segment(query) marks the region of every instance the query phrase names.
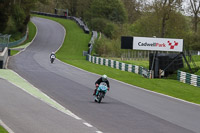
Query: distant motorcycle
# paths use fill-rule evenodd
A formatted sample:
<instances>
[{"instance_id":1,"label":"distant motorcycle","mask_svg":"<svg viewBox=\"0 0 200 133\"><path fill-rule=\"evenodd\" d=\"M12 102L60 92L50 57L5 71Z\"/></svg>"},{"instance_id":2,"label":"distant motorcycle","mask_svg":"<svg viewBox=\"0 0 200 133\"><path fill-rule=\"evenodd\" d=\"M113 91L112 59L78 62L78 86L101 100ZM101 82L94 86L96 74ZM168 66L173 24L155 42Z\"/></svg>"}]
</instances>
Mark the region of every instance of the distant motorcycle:
<instances>
[{"instance_id":1,"label":"distant motorcycle","mask_svg":"<svg viewBox=\"0 0 200 133\"><path fill-rule=\"evenodd\" d=\"M101 103L102 99L103 98L104 98L106 93L108 89L107 84L103 82L101 83L100 84L96 92L95 98L95 102Z\"/></svg>"},{"instance_id":2,"label":"distant motorcycle","mask_svg":"<svg viewBox=\"0 0 200 133\"><path fill-rule=\"evenodd\" d=\"M56 57L54 56L56 55L51 55L50 60L51 63L53 63Z\"/></svg>"}]
</instances>

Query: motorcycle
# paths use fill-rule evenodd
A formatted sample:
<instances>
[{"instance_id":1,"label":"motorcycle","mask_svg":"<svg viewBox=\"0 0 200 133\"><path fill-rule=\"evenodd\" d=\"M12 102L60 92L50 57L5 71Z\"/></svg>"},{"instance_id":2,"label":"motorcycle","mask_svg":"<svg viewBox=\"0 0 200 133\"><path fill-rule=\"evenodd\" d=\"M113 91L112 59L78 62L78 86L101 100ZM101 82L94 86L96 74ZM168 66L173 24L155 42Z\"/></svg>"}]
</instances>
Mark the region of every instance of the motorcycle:
<instances>
[{"instance_id":1,"label":"motorcycle","mask_svg":"<svg viewBox=\"0 0 200 133\"><path fill-rule=\"evenodd\" d=\"M95 102L101 103L102 99L103 98L104 98L106 93L108 89L107 84L103 82L101 83L100 84L96 92L95 98Z\"/></svg>"},{"instance_id":2,"label":"motorcycle","mask_svg":"<svg viewBox=\"0 0 200 133\"><path fill-rule=\"evenodd\" d=\"M55 59L55 55L51 55L50 60L51 63L53 63Z\"/></svg>"}]
</instances>

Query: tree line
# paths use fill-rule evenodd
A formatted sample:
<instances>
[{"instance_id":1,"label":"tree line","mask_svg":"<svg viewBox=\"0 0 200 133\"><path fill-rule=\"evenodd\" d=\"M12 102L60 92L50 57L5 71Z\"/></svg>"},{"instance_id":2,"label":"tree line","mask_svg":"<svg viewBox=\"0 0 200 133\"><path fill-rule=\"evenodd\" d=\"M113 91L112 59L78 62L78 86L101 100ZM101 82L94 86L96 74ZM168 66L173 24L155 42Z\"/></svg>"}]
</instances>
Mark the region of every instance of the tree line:
<instances>
[{"instance_id":1,"label":"tree line","mask_svg":"<svg viewBox=\"0 0 200 133\"><path fill-rule=\"evenodd\" d=\"M42 0L0 0L0 33L6 34L10 34L12 35L18 33L25 33L27 25L30 20L30 10L35 8L37 2L40 2L44 4L46 3Z\"/></svg>"},{"instance_id":2,"label":"tree line","mask_svg":"<svg viewBox=\"0 0 200 133\"><path fill-rule=\"evenodd\" d=\"M191 49L200 50L199 18L200 12L200 0L134 0L0 0L0 24L2 25L0 28L0 32L9 33L18 31L23 32L30 18L30 11L31 9L44 12L49 12L54 13L55 9L68 9L70 17L71 16L81 17L84 22L88 25L90 29L96 30L103 33L108 39L119 42L119 38L123 35L134 36L138 36L153 37L151 36L170 38L183 38L185 46ZM106 42L101 42L108 47L105 43L109 41L107 39Z\"/></svg>"}]
</instances>

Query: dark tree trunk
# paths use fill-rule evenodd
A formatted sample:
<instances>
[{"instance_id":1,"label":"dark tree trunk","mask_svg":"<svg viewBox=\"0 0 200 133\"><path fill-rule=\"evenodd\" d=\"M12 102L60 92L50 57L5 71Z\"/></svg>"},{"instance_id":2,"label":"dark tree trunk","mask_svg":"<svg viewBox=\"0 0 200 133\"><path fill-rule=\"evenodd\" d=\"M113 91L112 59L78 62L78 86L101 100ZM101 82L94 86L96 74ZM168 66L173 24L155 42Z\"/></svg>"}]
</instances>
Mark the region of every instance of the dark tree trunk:
<instances>
[{"instance_id":1,"label":"dark tree trunk","mask_svg":"<svg viewBox=\"0 0 200 133\"><path fill-rule=\"evenodd\" d=\"M198 18L197 14L195 14L194 21L194 32L197 33L198 25Z\"/></svg>"},{"instance_id":2,"label":"dark tree trunk","mask_svg":"<svg viewBox=\"0 0 200 133\"><path fill-rule=\"evenodd\" d=\"M166 20L165 15L162 20L162 25L161 38L164 38L165 34L165 30Z\"/></svg>"}]
</instances>

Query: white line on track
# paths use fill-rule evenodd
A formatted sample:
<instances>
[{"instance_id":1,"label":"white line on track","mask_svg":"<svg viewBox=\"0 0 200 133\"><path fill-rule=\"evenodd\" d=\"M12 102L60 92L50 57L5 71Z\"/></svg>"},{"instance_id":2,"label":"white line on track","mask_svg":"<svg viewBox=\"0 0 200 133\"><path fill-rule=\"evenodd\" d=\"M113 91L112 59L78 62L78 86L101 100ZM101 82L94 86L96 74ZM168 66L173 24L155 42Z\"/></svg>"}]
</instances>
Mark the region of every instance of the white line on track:
<instances>
[{"instance_id":1,"label":"white line on track","mask_svg":"<svg viewBox=\"0 0 200 133\"><path fill-rule=\"evenodd\" d=\"M63 110L58 108L54 106L42 99L38 97L33 95L23 88L7 80L7 81L16 86L20 88L24 91L28 93L34 97L46 103L52 107L53 107L66 114L78 120L82 120L81 118L77 116L67 109L65 108L61 105L59 106L62 106L64 108L64 112ZM23 79L25 81L31 85L33 87L39 91L44 95L49 98L56 103L58 104L60 103L58 103L48 96L33 85L29 83L26 79L23 78L17 73L15 71L11 70L12 71L17 75ZM26 50L26 48L30 46L31 44L35 39L38 33L38 31L37 26L33 23L35 25L36 29L36 34L33 39L28 46L15 55L13 56L15 56ZM62 46L64 42L66 34L66 30L65 29L62 25L58 23L63 29L64 31L64 35L63 39L62 44L55 52L57 52ZM1 125L10 133L15 133L9 128L0 120L0 125ZM83 124L90 128L93 127L92 125L86 122L83 123ZM7 68L9 57L6 64L6 68ZM98 131L95 132L98 133L102 133L104 132ZM61 62L63 63L62 60Z\"/></svg>"},{"instance_id":2,"label":"white line on track","mask_svg":"<svg viewBox=\"0 0 200 133\"><path fill-rule=\"evenodd\" d=\"M90 124L85 122L83 124L89 127L94 127Z\"/></svg>"},{"instance_id":3,"label":"white line on track","mask_svg":"<svg viewBox=\"0 0 200 133\"><path fill-rule=\"evenodd\" d=\"M160 95L173 99L186 103L188 103L196 106L200 106L200 104L193 103L182 99L176 98L171 96L156 92L142 88L129 84L122 81L117 80L112 78L108 78L118 82L129 86L134 87L147 92L153 93L159 95ZM57 59L57 60L70 66L82 71L95 75L101 76L101 75L87 71L72 65L61 61L62 60Z\"/></svg>"},{"instance_id":4,"label":"white line on track","mask_svg":"<svg viewBox=\"0 0 200 133\"><path fill-rule=\"evenodd\" d=\"M19 77L26 82L32 87L37 90L40 94L44 95L47 99L49 99L53 102L59 106L53 105L55 104L50 103L42 98L41 98L38 96L31 93L19 85L16 84L8 80L7 81L21 89L29 94L34 97L44 102L54 108L74 118L78 120L82 120L82 119L73 113L69 110L67 109L63 106L50 97L44 93L39 89L33 85L28 81L22 77L17 73L15 71L11 70L11 71L17 75Z\"/></svg>"},{"instance_id":5,"label":"white line on track","mask_svg":"<svg viewBox=\"0 0 200 133\"><path fill-rule=\"evenodd\" d=\"M98 131L95 132L98 133L102 133L104 132Z\"/></svg>"},{"instance_id":6,"label":"white line on track","mask_svg":"<svg viewBox=\"0 0 200 133\"><path fill-rule=\"evenodd\" d=\"M142 88L132 85L129 84L115 79L109 78L111 79L126 85L140 89L145 91L159 95L160 95L173 99L187 103L192 104L198 106L200 106L199 104L194 103L187 101L177 98L163 94L156 92L144 89L145 88ZM69 64L61 61L58 59L57 60L70 66L85 72L90 73L94 75L98 75L98 76L100 75L95 73L89 72L87 71L82 69ZM93 127L91 124L87 123L82 123L85 125L89 127ZM62 46L62 45L55 51L57 52ZM96 131L96 133L103 133L100 131ZM65 32L65 34L66 36L66 31L64 27L63 28ZM65 37L65 36L64 36L62 44L63 44ZM37 34L37 32L33 40L32 41L34 40ZM8 132L11 133L15 133L13 132ZM25 50L24 48L23 52ZM80 117L79 119L81 119Z\"/></svg>"},{"instance_id":7,"label":"white line on track","mask_svg":"<svg viewBox=\"0 0 200 133\"><path fill-rule=\"evenodd\" d=\"M0 125L4 127L2 128L4 128L10 133L14 133L5 123L4 124L2 120L0 120Z\"/></svg>"}]
</instances>

